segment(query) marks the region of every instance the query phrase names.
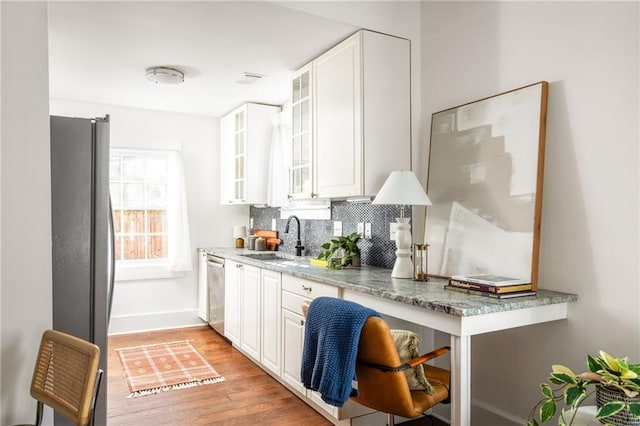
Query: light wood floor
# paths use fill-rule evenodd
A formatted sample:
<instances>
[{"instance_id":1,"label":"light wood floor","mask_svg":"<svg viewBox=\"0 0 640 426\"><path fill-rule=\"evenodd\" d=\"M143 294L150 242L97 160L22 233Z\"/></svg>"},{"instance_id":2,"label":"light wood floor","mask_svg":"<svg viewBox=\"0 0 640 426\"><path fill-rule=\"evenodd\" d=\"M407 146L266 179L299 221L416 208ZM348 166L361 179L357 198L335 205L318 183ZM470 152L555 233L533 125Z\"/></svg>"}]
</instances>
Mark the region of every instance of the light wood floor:
<instances>
[{"instance_id":1,"label":"light wood floor","mask_svg":"<svg viewBox=\"0 0 640 426\"><path fill-rule=\"evenodd\" d=\"M287 426L297 426L332 425L328 421L234 348L214 331L205 326L113 336L109 336L108 385L108 426L126 425L131 426L158 425L186 426L207 425L244 425L257 424ZM127 399L129 392L122 367L114 349L170 341L193 340L193 345L226 380L221 383L200 386L142 397ZM444 425L424 419L404 424L418 425Z\"/></svg>"}]
</instances>

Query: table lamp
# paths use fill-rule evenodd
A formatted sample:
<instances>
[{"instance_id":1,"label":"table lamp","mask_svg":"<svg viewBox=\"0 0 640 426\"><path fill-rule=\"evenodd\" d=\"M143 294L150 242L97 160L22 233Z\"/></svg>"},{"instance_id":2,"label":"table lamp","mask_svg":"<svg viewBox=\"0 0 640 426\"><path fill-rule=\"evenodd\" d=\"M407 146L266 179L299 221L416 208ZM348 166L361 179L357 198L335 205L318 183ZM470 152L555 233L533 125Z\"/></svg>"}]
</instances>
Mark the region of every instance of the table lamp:
<instances>
[{"instance_id":1,"label":"table lamp","mask_svg":"<svg viewBox=\"0 0 640 426\"><path fill-rule=\"evenodd\" d=\"M244 248L244 239L246 235L246 226L240 225L234 225L233 230L233 236L236 240L235 241L235 247L238 248Z\"/></svg>"},{"instance_id":2,"label":"table lamp","mask_svg":"<svg viewBox=\"0 0 640 426\"><path fill-rule=\"evenodd\" d=\"M412 238L410 229L409 218L404 217L404 206L421 205L427 206L432 204L422 186L415 175L412 171L393 171L389 176L372 202L372 204L381 205L400 205L400 217L396 218L397 222L396 243L396 260L391 274L392 278L414 278L413 264L411 258L411 248Z\"/></svg>"}]
</instances>

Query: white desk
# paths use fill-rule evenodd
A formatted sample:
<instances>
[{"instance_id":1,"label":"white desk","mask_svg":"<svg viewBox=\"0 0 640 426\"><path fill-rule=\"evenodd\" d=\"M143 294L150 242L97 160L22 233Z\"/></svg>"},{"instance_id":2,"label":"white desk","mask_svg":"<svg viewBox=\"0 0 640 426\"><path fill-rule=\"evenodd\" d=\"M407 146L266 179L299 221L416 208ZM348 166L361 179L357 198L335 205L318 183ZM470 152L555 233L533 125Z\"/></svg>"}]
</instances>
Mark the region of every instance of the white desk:
<instances>
[{"instance_id":1,"label":"white desk","mask_svg":"<svg viewBox=\"0 0 640 426\"><path fill-rule=\"evenodd\" d=\"M567 302L468 316L458 316L414 306L344 288L342 298L356 302L374 309L381 313L447 333L451 335L451 372L452 376L451 393L451 426L467 426L471 424L470 410L471 404L471 336L479 334L556 320L567 319Z\"/></svg>"},{"instance_id":2,"label":"white desk","mask_svg":"<svg viewBox=\"0 0 640 426\"><path fill-rule=\"evenodd\" d=\"M304 258L298 258L298 262L270 262L243 256L247 254L254 255L252 251L229 249L206 249L217 255L260 267L332 285L342 289L342 297L374 309L381 313L449 334L451 338L451 370L452 376L451 399L451 426L469 426L471 422L470 414L471 396L470 388L471 368L471 337L480 334L567 318L568 303L578 300L576 295L543 290L539 290L537 296L499 300L487 297L469 295L445 290L446 280L433 278L426 282L417 282L410 279L391 279L391 270L367 266L337 270L313 266Z\"/></svg>"}]
</instances>

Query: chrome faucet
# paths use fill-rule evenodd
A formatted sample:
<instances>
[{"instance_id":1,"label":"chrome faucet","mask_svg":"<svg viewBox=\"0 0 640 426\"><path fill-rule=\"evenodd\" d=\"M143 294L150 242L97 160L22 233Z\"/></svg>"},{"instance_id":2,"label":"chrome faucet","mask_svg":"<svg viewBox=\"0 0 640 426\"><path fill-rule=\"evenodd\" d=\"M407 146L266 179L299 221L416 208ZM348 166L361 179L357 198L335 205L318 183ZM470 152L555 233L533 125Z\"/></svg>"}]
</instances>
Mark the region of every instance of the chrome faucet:
<instances>
[{"instance_id":1,"label":"chrome faucet","mask_svg":"<svg viewBox=\"0 0 640 426\"><path fill-rule=\"evenodd\" d=\"M295 248L296 250L296 256L300 256L302 255L302 251L304 248L301 243L301 239L300 235L301 231L300 226L300 221L298 217L294 215L290 215L287 220L285 229L284 233L289 233L290 220L295 219L297 223L297 239Z\"/></svg>"}]
</instances>

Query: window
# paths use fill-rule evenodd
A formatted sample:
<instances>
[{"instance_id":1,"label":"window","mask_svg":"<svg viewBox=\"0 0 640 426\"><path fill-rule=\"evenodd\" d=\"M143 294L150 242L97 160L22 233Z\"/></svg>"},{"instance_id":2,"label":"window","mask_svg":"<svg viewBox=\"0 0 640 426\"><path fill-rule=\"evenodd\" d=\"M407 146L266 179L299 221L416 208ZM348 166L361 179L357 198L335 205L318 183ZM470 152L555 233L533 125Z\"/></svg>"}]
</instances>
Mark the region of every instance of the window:
<instances>
[{"instance_id":1,"label":"window","mask_svg":"<svg viewBox=\"0 0 640 426\"><path fill-rule=\"evenodd\" d=\"M119 150L113 149L111 153L110 166L110 188L114 220L116 262L167 260L169 239L167 215L168 207L168 190L169 160L165 152Z\"/></svg>"}]
</instances>

